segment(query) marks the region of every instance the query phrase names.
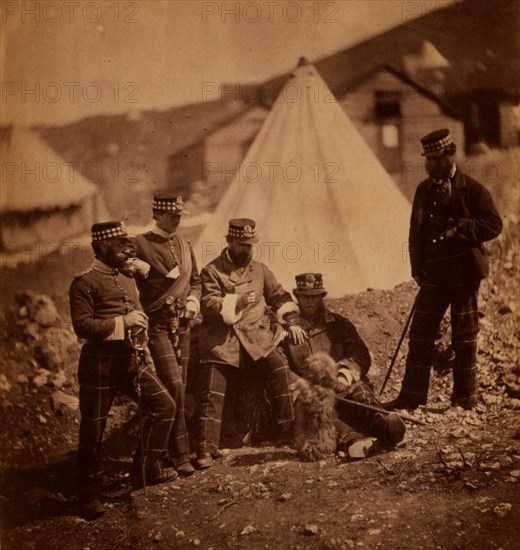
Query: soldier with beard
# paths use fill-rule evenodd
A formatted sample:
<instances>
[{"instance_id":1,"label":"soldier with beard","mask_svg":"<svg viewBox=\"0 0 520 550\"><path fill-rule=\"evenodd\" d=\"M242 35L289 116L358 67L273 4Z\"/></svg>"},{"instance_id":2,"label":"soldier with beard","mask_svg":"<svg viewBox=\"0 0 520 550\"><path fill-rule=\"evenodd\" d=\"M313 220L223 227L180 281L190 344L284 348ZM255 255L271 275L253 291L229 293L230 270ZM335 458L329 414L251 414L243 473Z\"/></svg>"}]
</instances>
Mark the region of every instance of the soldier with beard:
<instances>
[{"instance_id":1,"label":"soldier with beard","mask_svg":"<svg viewBox=\"0 0 520 550\"><path fill-rule=\"evenodd\" d=\"M268 313L268 306L276 314L279 322L285 324L290 335L297 342L302 343L306 335L297 322L298 307L265 265L252 259L252 245L258 242L255 221L248 219L231 219L229 223L227 246L220 256L204 267L201 273L202 285L201 310L203 319L199 336L201 360L204 376L199 413L197 455L198 468L209 468L212 464L212 458L217 455L220 438L221 419L227 384L238 368L254 365L266 370L267 388L281 440L291 427L294 417L293 405L289 389L289 371L285 357L277 347L285 335L280 323L272 326Z\"/></svg>"},{"instance_id":2,"label":"soldier with beard","mask_svg":"<svg viewBox=\"0 0 520 550\"><path fill-rule=\"evenodd\" d=\"M488 263L482 243L498 236L502 229L502 222L489 191L481 184L461 171L454 162L456 147L447 128L430 133L421 139L426 161L426 170L430 177L418 185L414 199L410 223L409 246L412 276L420 287L410 331L409 350L401 390L397 398L385 406L390 410L399 409L412 410L427 403L430 372L435 341L445 310L451 305L452 346L455 352L451 406L471 409L476 403L477 378L476 373L478 319L477 295L480 282L488 273Z\"/></svg>"},{"instance_id":3,"label":"soldier with beard","mask_svg":"<svg viewBox=\"0 0 520 550\"><path fill-rule=\"evenodd\" d=\"M69 294L72 325L77 336L86 340L81 350L78 369L79 398L81 418L79 435L78 470L79 498L83 516L90 521L105 513L98 492L102 467L100 453L102 439L111 405L116 391L121 391L134 400L138 400L138 385L144 418L142 438L145 447L136 453L131 478L134 488L166 482L178 476L174 469L163 469L162 460L174 418L174 402L155 374L152 362L138 366L130 344L131 336L148 329L148 320L140 305L135 281L119 272L130 256L130 245L128 235L122 222L107 222L92 225L92 247L96 256L90 268L76 277L71 284Z\"/></svg>"}]
</instances>

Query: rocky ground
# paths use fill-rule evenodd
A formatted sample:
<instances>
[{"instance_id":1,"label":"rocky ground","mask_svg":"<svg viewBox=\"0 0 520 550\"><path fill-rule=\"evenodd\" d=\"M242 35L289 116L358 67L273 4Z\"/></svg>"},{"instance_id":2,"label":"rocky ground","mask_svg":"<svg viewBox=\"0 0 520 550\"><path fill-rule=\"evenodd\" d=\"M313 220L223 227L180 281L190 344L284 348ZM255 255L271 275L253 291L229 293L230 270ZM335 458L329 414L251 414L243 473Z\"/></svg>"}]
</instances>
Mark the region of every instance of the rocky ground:
<instances>
[{"instance_id":1,"label":"rocky ground","mask_svg":"<svg viewBox=\"0 0 520 550\"><path fill-rule=\"evenodd\" d=\"M106 475L104 482L105 515L93 523L80 518L74 490L74 462L78 425L76 365L79 348L68 324L66 292L71 276L85 265L62 257L48 258L39 264L4 271L2 286L2 367L0 373L1 548L20 549L207 548L333 548L430 549L520 548L518 529L520 522L520 365L518 256L520 239L517 213L518 181L511 186L497 193L499 206L507 214L505 232L492 246L491 276L482 284L480 297L481 327L479 338L479 403L475 410L447 413L451 386L449 322L443 324L428 404L412 415L420 424L409 422L405 441L397 448L357 462L338 455L318 463L301 463L290 446L274 447L263 430L255 434L255 422L236 421L236 409L227 412L223 455L210 470L197 472L192 477L132 493L128 482L131 454L137 441L136 406L122 398L114 404L105 443ZM411 281L388 291L373 290L327 302L331 309L351 317L373 354L372 380L378 392L417 290ZM399 389L406 349L406 340L382 400L393 398ZM22 289L30 290L14 299L14 293Z\"/></svg>"}]
</instances>

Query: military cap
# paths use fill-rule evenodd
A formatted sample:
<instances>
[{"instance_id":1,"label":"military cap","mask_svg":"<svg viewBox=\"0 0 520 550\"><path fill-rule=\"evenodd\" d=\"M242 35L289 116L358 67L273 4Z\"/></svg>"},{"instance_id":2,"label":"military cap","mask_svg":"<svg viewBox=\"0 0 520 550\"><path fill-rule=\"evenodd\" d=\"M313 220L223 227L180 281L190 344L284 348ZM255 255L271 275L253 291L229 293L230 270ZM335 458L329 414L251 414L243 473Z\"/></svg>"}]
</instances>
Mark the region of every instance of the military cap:
<instances>
[{"instance_id":1,"label":"military cap","mask_svg":"<svg viewBox=\"0 0 520 550\"><path fill-rule=\"evenodd\" d=\"M114 238L130 238L126 228L124 222L120 221L108 221L110 222L97 223L91 226L91 230L92 242L97 242Z\"/></svg>"},{"instance_id":2,"label":"military cap","mask_svg":"<svg viewBox=\"0 0 520 550\"><path fill-rule=\"evenodd\" d=\"M230 219L227 237L231 237L240 242L251 244L256 243L259 241L256 230L256 224L254 220L246 218Z\"/></svg>"},{"instance_id":3,"label":"military cap","mask_svg":"<svg viewBox=\"0 0 520 550\"><path fill-rule=\"evenodd\" d=\"M443 149L452 144L453 142L449 129L441 129L430 133L422 138L420 140L423 147L423 156Z\"/></svg>"},{"instance_id":4,"label":"military cap","mask_svg":"<svg viewBox=\"0 0 520 550\"><path fill-rule=\"evenodd\" d=\"M296 284L296 288L292 290L295 294L312 295L326 295L327 293L324 288L322 274L320 273L303 273L295 276Z\"/></svg>"},{"instance_id":5,"label":"military cap","mask_svg":"<svg viewBox=\"0 0 520 550\"><path fill-rule=\"evenodd\" d=\"M152 207L154 211L163 212L171 212L179 214L189 214L189 212L185 211L182 196L178 196L170 193L158 193L154 195Z\"/></svg>"}]
</instances>

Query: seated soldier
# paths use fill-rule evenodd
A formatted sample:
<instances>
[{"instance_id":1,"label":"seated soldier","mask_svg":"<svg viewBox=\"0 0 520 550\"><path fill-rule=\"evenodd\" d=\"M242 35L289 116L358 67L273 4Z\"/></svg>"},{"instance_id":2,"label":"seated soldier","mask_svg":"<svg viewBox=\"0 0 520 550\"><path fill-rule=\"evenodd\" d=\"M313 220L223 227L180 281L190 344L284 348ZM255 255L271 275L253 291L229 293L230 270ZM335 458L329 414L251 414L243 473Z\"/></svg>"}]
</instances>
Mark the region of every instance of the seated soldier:
<instances>
[{"instance_id":1,"label":"seated soldier","mask_svg":"<svg viewBox=\"0 0 520 550\"><path fill-rule=\"evenodd\" d=\"M273 329L267 312L269 307L286 326L294 342L304 342L304 333L294 320L298 310L289 293L283 289L266 265L253 259L252 245L258 242L255 221L244 218L230 220L226 239L228 245L219 256L201 270L202 288L201 310L203 319L200 329L199 345L203 372L199 410L197 456L198 467L202 469L211 467L213 457L218 455L224 399L228 383L238 370L250 365L263 370L267 376L267 390L278 429L278 438L280 442L287 437L294 418L293 403L288 389L290 372L285 357L277 347L283 337L283 330L278 324Z\"/></svg>"},{"instance_id":2,"label":"seated soldier","mask_svg":"<svg viewBox=\"0 0 520 550\"><path fill-rule=\"evenodd\" d=\"M338 397L363 404L383 408L376 398L367 374L371 364L371 358L368 350L353 324L345 317L327 310L323 302L326 292L323 286L322 275L318 273L306 273L295 276L297 288L293 290L300 309L299 323L308 336L304 344L296 344L288 337L284 342L291 369L298 374L299 369L307 357L318 352L326 352L337 364L337 382L336 391ZM363 458L381 446L394 446L404 438L405 426L403 421L397 413L385 414L337 400L337 412L342 428L339 435L338 449L344 449L353 458Z\"/></svg>"}]
</instances>

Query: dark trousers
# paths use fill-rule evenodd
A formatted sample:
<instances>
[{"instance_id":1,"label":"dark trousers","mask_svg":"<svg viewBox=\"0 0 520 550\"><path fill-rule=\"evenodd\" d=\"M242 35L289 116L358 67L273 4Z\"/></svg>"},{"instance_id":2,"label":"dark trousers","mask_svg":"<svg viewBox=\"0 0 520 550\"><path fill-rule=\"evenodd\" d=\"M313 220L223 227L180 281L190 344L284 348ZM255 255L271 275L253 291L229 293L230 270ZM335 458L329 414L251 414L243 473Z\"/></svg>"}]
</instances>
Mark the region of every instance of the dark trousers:
<instances>
[{"instance_id":1,"label":"dark trousers","mask_svg":"<svg viewBox=\"0 0 520 550\"><path fill-rule=\"evenodd\" d=\"M100 450L107 419L116 391L121 391L136 402L138 398L136 386L137 366L130 350L123 341L85 344L81 351L78 370L80 411L81 415L78 457L78 473L80 484L89 484L102 470ZM144 457L145 465L150 465L160 459L167 445L169 434L173 423L174 407L173 401L149 364L139 367L139 380L141 391L141 402L144 421L143 425Z\"/></svg>"},{"instance_id":2,"label":"dark trousers","mask_svg":"<svg viewBox=\"0 0 520 550\"><path fill-rule=\"evenodd\" d=\"M149 335L149 347L158 377L167 389L175 404L174 423L172 428L168 445L168 451L176 467L189 459L189 441L185 418L185 406L186 373L189 356L189 324L183 323L179 328L179 348L182 356L178 358L169 335L166 322L162 320L157 321L152 318L150 322Z\"/></svg>"},{"instance_id":3,"label":"dark trousers","mask_svg":"<svg viewBox=\"0 0 520 550\"><path fill-rule=\"evenodd\" d=\"M476 387L477 383L476 368L478 320L477 294L480 281L468 280L463 271L464 263L460 262L453 264L438 262L430 265L420 289L410 331L409 349L400 396L412 404L426 404L429 385L430 373L436 339L442 319L449 305L451 305L452 346L455 353L453 373L453 382L452 403L468 408L474 406L476 399Z\"/></svg>"},{"instance_id":4,"label":"dark trousers","mask_svg":"<svg viewBox=\"0 0 520 550\"><path fill-rule=\"evenodd\" d=\"M336 404L336 409L338 417L337 427L338 435L338 450L346 450L351 442L357 439L368 436L375 437L381 436L379 423L373 421L377 412L366 409L347 403L338 400ZM347 390L337 394L338 397L364 404L382 408L382 404L376 398L372 385L366 380L361 380L349 386Z\"/></svg>"},{"instance_id":5,"label":"dark trousers","mask_svg":"<svg viewBox=\"0 0 520 550\"><path fill-rule=\"evenodd\" d=\"M236 373L238 369L231 365L211 363L202 366L203 372L198 424L198 435L197 454L216 453L220 442L221 422L227 384ZM265 370L267 377L266 387L276 423L282 430L290 427L294 419L294 410L292 398L289 391L289 369L285 358L280 350L276 349L265 357L255 362L247 355L245 351L241 349L241 363L252 363Z\"/></svg>"}]
</instances>

